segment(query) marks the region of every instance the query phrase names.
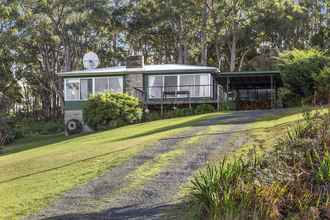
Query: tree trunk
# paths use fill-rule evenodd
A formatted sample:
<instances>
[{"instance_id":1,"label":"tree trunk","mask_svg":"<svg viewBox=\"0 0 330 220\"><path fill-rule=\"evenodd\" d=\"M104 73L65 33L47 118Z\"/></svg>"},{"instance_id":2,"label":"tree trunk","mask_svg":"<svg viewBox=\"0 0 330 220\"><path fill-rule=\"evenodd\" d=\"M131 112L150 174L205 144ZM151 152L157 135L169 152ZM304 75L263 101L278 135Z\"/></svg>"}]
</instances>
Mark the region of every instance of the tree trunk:
<instances>
[{"instance_id":1,"label":"tree trunk","mask_svg":"<svg viewBox=\"0 0 330 220\"><path fill-rule=\"evenodd\" d=\"M203 25L202 29L201 38L201 42L202 46L201 50L201 64L203 65L207 65L208 52L207 33L208 15L208 0L204 0L203 16L203 20L202 25Z\"/></svg>"},{"instance_id":2,"label":"tree trunk","mask_svg":"<svg viewBox=\"0 0 330 220\"><path fill-rule=\"evenodd\" d=\"M235 71L236 61L236 57L237 41L237 37L235 32L233 32L233 34L230 50L230 72L234 72Z\"/></svg>"},{"instance_id":3,"label":"tree trunk","mask_svg":"<svg viewBox=\"0 0 330 220\"><path fill-rule=\"evenodd\" d=\"M238 71L241 71L244 63L245 58L246 54L247 56L248 50L247 48L243 53L241 58L239 66Z\"/></svg>"}]
</instances>

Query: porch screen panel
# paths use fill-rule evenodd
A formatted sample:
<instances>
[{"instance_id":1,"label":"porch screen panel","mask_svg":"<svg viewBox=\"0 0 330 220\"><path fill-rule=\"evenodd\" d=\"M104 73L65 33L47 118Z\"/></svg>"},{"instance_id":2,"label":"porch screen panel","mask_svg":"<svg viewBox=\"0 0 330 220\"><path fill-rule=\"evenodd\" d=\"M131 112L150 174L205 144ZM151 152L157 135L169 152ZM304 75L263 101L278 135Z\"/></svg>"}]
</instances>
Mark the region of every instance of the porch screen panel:
<instances>
[{"instance_id":1,"label":"porch screen panel","mask_svg":"<svg viewBox=\"0 0 330 220\"><path fill-rule=\"evenodd\" d=\"M79 95L80 87L80 80L78 79L68 79L66 80L65 95L65 99L68 100L79 100L80 98L80 93Z\"/></svg>"},{"instance_id":2,"label":"porch screen panel","mask_svg":"<svg viewBox=\"0 0 330 220\"><path fill-rule=\"evenodd\" d=\"M123 91L123 77L109 77L109 89L111 92L118 93L122 93Z\"/></svg>"},{"instance_id":3,"label":"porch screen panel","mask_svg":"<svg viewBox=\"0 0 330 220\"><path fill-rule=\"evenodd\" d=\"M210 83L210 75L208 74L201 74L203 75L198 75L200 76L198 80L198 83L201 85L198 92L199 93L199 97L210 97L211 86Z\"/></svg>"},{"instance_id":4,"label":"porch screen panel","mask_svg":"<svg viewBox=\"0 0 330 220\"><path fill-rule=\"evenodd\" d=\"M164 77L164 92L176 92L178 89L178 76L176 75L167 75L165 76ZM175 97L174 93L173 95L167 95L167 97L173 97L171 96Z\"/></svg>"},{"instance_id":5,"label":"porch screen panel","mask_svg":"<svg viewBox=\"0 0 330 220\"><path fill-rule=\"evenodd\" d=\"M85 100L89 98L88 97L93 93L93 80L91 79L81 79L80 82L80 98L81 100Z\"/></svg>"},{"instance_id":6,"label":"porch screen panel","mask_svg":"<svg viewBox=\"0 0 330 220\"><path fill-rule=\"evenodd\" d=\"M212 86L210 85L209 80L210 75L208 74L195 74L193 75L181 75L180 78L180 90L187 91L189 91L191 97L210 97L211 94L210 93Z\"/></svg>"},{"instance_id":7,"label":"porch screen panel","mask_svg":"<svg viewBox=\"0 0 330 220\"><path fill-rule=\"evenodd\" d=\"M103 78L95 78L95 93L98 93L103 92L109 90L109 88L108 79L105 77L101 77Z\"/></svg>"},{"instance_id":8,"label":"porch screen panel","mask_svg":"<svg viewBox=\"0 0 330 220\"><path fill-rule=\"evenodd\" d=\"M161 98L161 96L163 88L163 76L149 76L148 79L149 94L149 98Z\"/></svg>"},{"instance_id":9,"label":"porch screen panel","mask_svg":"<svg viewBox=\"0 0 330 220\"><path fill-rule=\"evenodd\" d=\"M193 75L181 75L180 78L180 91L189 91L189 95L191 96L195 96L195 76Z\"/></svg>"}]
</instances>

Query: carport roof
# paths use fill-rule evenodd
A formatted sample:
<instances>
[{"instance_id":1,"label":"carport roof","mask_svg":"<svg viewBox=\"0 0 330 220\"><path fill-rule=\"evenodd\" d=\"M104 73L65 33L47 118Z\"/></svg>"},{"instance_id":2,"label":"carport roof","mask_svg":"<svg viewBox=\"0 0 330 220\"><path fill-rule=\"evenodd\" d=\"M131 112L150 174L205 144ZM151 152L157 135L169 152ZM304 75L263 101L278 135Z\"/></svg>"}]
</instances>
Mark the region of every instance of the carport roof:
<instances>
[{"instance_id":1,"label":"carport roof","mask_svg":"<svg viewBox=\"0 0 330 220\"><path fill-rule=\"evenodd\" d=\"M272 79L273 81L273 85L277 87L281 87L283 84L279 71L247 71L245 72L222 72L218 75L220 79L220 84L225 87L229 83L230 88L233 89L266 89L272 87L270 86Z\"/></svg>"},{"instance_id":2,"label":"carport roof","mask_svg":"<svg viewBox=\"0 0 330 220\"><path fill-rule=\"evenodd\" d=\"M252 76L250 77L257 76L278 76L280 75L280 71L274 70L270 71L251 71L233 72L220 72L219 76L222 77L233 77L248 76Z\"/></svg>"}]
</instances>

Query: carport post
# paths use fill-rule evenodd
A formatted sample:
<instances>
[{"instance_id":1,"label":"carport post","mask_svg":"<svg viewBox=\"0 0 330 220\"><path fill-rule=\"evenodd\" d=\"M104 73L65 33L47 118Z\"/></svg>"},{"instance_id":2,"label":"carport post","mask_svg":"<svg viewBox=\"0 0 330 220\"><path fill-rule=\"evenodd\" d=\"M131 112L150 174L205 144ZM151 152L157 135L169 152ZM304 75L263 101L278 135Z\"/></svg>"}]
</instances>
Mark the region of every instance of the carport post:
<instances>
[{"instance_id":1,"label":"carport post","mask_svg":"<svg viewBox=\"0 0 330 220\"><path fill-rule=\"evenodd\" d=\"M230 81L229 83L229 78L227 75L226 80L226 84L227 82L226 87L226 100L227 104L229 99L228 98L229 94L228 96L229 89L229 85Z\"/></svg>"},{"instance_id":2,"label":"carport post","mask_svg":"<svg viewBox=\"0 0 330 220\"><path fill-rule=\"evenodd\" d=\"M271 82L271 107L273 110L273 75L271 75L270 82L271 80L270 84Z\"/></svg>"}]
</instances>

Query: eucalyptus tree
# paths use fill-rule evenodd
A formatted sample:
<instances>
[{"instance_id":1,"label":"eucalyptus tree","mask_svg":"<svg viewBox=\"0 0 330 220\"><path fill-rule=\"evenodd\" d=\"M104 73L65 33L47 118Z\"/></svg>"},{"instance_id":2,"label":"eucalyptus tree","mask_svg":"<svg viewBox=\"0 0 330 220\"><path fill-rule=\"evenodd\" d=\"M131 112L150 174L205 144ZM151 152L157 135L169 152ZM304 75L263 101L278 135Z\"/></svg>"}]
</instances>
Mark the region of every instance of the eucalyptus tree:
<instances>
[{"instance_id":1,"label":"eucalyptus tree","mask_svg":"<svg viewBox=\"0 0 330 220\"><path fill-rule=\"evenodd\" d=\"M32 84L38 85L38 88L41 99L43 113L46 118L50 118L61 114L60 106L63 106L63 85L62 80L57 77L56 72L67 71L77 68L81 68L82 55L88 50L93 50L104 49L105 36L109 39L111 35L112 22L111 15L111 2L106 0L92 1L84 1L74 0L70 1L62 0L46 0L38 1L26 0L21 2L21 14L17 21L17 26L20 31L20 53L25 64L25 66L31 70L26 72L25 77Z\"/></svg>"},{"instance_id":2,"label":"eucalyptus tree","mask_svg":"<svg viewBox=\"0 0 330 220\"><path fill-rule=\"evenodd\" d=\"M17 35L17 30L15 27L15 19L18 15L18 1L12 1L8 2L3 2L0 6L0 63L0 113L8 110L10 106L17 102L21 100L21 96L18 83L14 73L15 61L15 52L13 49L18 40Z\"/></svg>"}]
</instances>

